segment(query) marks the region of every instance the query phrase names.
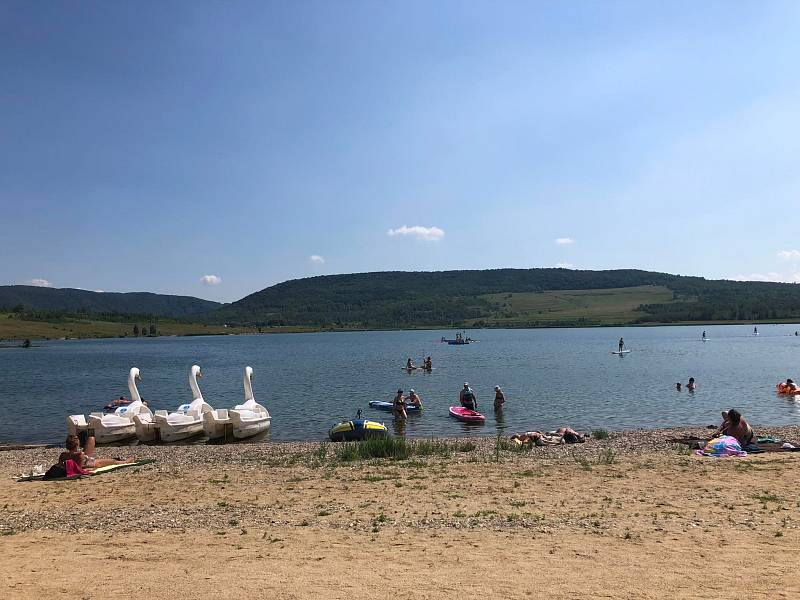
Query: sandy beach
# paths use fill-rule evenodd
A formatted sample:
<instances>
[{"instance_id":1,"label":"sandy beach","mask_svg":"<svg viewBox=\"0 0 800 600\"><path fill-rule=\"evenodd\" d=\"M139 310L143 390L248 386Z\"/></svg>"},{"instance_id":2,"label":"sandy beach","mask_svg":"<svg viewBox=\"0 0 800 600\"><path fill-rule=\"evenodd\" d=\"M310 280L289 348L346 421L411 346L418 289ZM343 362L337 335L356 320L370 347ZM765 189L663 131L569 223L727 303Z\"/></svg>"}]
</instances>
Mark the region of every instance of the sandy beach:
<instances>
[{"instance_id":1,"label":"sandy beach","mask_svg":"<svg viewBox=\"0 0 800 600\"><path fill-rule=\"evenodd\" d=\"M705 436L709 430L678 429L622 432L581 445L514 450L489 439L440 441L431 454L394 462L386 459L342 461L333 444L288 443L115 448L99 449L102 456L154 458L156 463L74 481L16 483L11 477L34 464L54 462L57 448L2 451L0 486L2 549L0 596L7 598L149 598L167 593L171 597L370 598L535 597L541 594L598 598L799 598L800 453L771 453L719 460L692 456L686 446L668 441L684 435ZM757 432L800 441L800 428L759 428Z\"/></svg>"}]
</instances>

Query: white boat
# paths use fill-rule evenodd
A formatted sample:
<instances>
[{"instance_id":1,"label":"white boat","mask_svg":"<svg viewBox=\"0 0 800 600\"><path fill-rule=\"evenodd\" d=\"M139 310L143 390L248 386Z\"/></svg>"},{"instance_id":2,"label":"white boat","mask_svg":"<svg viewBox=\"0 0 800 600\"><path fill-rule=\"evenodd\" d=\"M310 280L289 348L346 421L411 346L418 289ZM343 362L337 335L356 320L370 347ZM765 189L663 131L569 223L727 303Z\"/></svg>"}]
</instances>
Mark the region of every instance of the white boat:
<instances>
[{"instance_id":1,"label":"white boat","mask_svg":"<svg viewBox=\"0 0 800 600\"><path fill-rule=\"evenodd\" d=\"M235 438L240 439L251 437L269 429L271 422L271 417L266 408L255 401L252 389L253 368L247 365L244 372L244 390L245 402L227 411L233 426L233 434Z\"/></svg>"},{"instance_id":2,"label":"white boat","mask_svg":"<svg viewBox=\"0 0 800 600\"><path fill-rule=\"evenodd\" d=\"M128 405L117 408L113 414L105 414L101 412L92 412L87 419L84 415L67 415L66 420L68 434L75 435L82 431L94 436L97 444L106 444L120 442L136 436L136 426L133 418L138 415L151 416L152 412L142 401L136 385L136 379L141 380L139 368L134 367L129 370L128 387L132 402Z\"/></svg>"},{"instance_id":3,"label":"white boat","mask_svg":"<svg viewBox=\"0 0 800 600\"><path fill-rule=\"evenodd\" d=\"M203 414L214 409L204 401L196 379L203 376L199 366L193 365L190 372L189 383L193 396L192 402L180 405L175 412L168 412L164 410L158 410L152 415L134 415L136 437L141 441L146 442L156 441L173 442L185 440L203 433Z\"/></svg>"}]
</instances>

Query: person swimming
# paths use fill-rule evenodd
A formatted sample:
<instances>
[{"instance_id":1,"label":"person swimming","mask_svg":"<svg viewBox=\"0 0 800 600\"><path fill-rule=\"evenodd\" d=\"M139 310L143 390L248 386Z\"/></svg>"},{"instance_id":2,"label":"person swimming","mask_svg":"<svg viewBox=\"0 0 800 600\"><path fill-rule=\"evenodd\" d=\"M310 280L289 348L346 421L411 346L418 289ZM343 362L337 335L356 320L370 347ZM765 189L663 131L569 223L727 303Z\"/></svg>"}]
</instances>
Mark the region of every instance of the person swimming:
<instances>
[{"instance_id":1,"label":"person swimming","mask_svg":"<svg viewBox=\"0 0 800 600\"><path fill-rule=\"evenodd\" d=\"M420 396L416 393L414 389L411 389L409 393L408 399L408 404L416 408L422 408L422 402Z\"/></svg>"},{"instance_id":2,"label":"person swimming","mask_svg":"<svg viewBox=\"0 0 800 600\"><path fill-rule=\"evenodd\" d=\"M676 385L676 391L682 391L682 386L681 382L677 382Z\"/></svg>"},{"instance_id":3,"label":"person swimming","mask_svg":"<svg viewBox=\"0 0 800 600\"><path fill-rule=\"evenodd\" d=\"M695 379L692 377L690 377L686 387L688 391L694 391L696 388Z\"/></svg>"}]
</instances>

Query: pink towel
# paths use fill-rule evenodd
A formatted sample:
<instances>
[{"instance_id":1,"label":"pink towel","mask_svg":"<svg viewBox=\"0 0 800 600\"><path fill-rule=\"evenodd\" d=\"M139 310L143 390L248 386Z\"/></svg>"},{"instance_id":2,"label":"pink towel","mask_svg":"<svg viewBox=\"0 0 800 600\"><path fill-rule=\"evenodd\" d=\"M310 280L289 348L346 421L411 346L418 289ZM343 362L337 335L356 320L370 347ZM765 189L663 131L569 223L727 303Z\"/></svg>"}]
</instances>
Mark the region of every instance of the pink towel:
<instances>
[{"instance_id":1,"label":"pink towel","mask_svg":"<svg viewBox=\"0 0 800 600\"><path fill-rule=\"evenodd\" d=\"M65 460L65 467L66 473L68 478L77 477L83 475L90 475L90 472L82 468L72 459Z\"/></svg>"}]
</instances>

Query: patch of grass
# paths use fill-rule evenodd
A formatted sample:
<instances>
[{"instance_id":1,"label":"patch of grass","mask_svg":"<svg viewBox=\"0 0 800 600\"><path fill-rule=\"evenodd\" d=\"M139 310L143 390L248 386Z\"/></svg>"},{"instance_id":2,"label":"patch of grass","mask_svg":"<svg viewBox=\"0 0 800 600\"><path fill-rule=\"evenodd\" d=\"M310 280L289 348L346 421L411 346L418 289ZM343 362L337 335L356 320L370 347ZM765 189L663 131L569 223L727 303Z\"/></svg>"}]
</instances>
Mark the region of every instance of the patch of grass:
<instances>
[{"instance_id":1,"label":"patch of grass","mask_svg":"<svg viewBox=\"0 0 800 600\"><path fill-rule=\"evenodd\" d=\"M772 493L766 492L761 492L761 493L754 495L753 498L759 501L764 503L771 502L781 502L782 498Z\"/></svg>"},{"instance_id":2,"label":"patch of grass","mask_svg":"<svg viewBox=\"0 0 800 600\"><path fill-rule=\"evenodd\" d=\"M444 458L449 458L452 454L452 448L447 442L431 439L429 440L417 440L411 443L413 454L420 456L440 456Z\"/></svg>"},{"instance_id":3,"label":"patch of grass","mask_svg":"<svg viewBox=\"0 0 800 600\"><path fill-rule=\"evenodd\" d=\"M610 436L609 432L605 429L600 428L598 429L592 430L591 435L593 439L601 440L608 439Z\"/></svg>"},{"instance_id":4,"label":"patch of grass","mask_svg":"<svg viewBox=\"0 0 800 600\"><path fill-rule=\"evenodd\" d=\"M521 507L526 506L527 502L523 500L511 500L509 504L513 507Z\"/></svg>"},{"instance_id":5,"label":"patch of grass","mask_svg":"<svg viewBox=\"0 0 800 600\"><path fill-rule=\"evenodd\" d=\"M614 463L616 459L616 454L614 450L610 448L608 448L601 451L597 459L597 464L602 465L609 465Z\"/></svg>"},{"instance_id":6,"label":"patch of grass","mask_svg":"<svg viewBox=\"0 0 800 600\"><path fill-rule=\"evenodd\" d=\"M409 458L412 452L411 444L403 438L395 437L386 437L368 439L357 442L344 442L337 445L335 452L335 458L342 462L349 462L377 458L387 458L401 460Z\"/></svg>"},{"instance_id":7,"label":"patch of grass","mask_svg":"<svg viewBox=\"0 0 800 600\"><path fill-rule=\"evenodd\" d=\"M573 459L583 470L588 471L592 471L592 465L589 460L584 457L573 454Z\"/></svg>"},{"instance_id":8,"label":"patch of grass","mask_svg":"<svg viewBox=\"0 0 800 600\"><path fill-rule=\"evenodd\" d=\"M332 514L332 512L325 510L320 510L317 514L317 516L323 517L324 516L328 516Z\"/></svg>"},{"instance_id":9,"label":"patch of grass","mask_svg":"<svg viewBox=\"0 0 800 600\"><path fill-rule=\"evenodd\" d=\"M392 475L373 475L369 474L361 477L360 480L370 482L377 482L389 480L394 480L398 479L398 476Z\"/></svg>"}]
</instances>

